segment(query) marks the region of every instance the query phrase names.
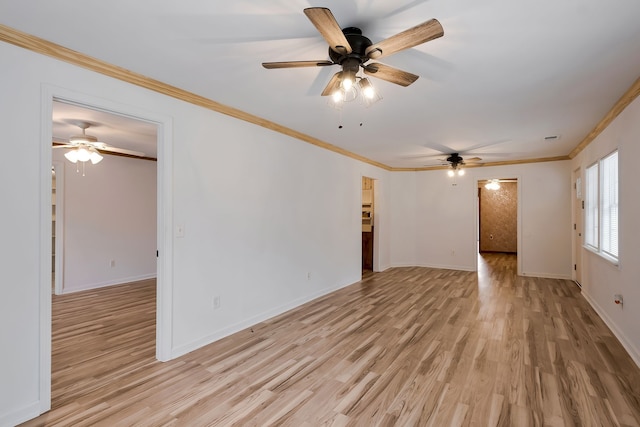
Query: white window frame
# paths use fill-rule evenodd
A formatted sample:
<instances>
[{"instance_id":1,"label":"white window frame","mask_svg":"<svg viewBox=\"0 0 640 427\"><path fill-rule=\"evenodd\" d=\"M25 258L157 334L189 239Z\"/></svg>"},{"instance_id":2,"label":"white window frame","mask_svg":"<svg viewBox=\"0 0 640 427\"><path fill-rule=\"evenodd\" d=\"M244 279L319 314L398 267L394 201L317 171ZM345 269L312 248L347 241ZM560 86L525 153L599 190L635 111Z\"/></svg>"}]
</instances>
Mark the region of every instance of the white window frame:
<instances>
[{"instance_id":1,"label":"white window frame","mask_svg":"<svg viewBox=\"0 0 640 427\"><path fill-rule=\"evenodd\" d=\"M619 233L618 229L619 221L619 186L618 151L616 150L603 158L600 162L600 228L600 250L604 255L613 259L617 262L619 254ZM611 164L608 163L615 157L615 162Z\"/></svg>"},{"instance_id":2,"label":"white window frame","mask_svg":"<svg viewBox=\"0 0 640 427\"><path fill-rule=\"evenodd\" d=\"M585 205L584 244L588 249L598 252L600 247L599 242L599 195L600 191L599 178L599 162L595 162L586 168L585 173L585 197L584 201Z\"/></svg>"},{"instance_id":3,"label":"white window frame","mask_svg":"<svg viewBox=\"0 0 640 427\"><path fill-rule=\"evenodd\" d=\"M584 247L590 251L602 257L617 266L619 259L619 203L619 164L618 149L599 159L585 169L585 217L584 232L585 236ZM608 162L615 158L614 165ZM611 175L611 166L615 169Z\"/></svg>"}]
</instances>

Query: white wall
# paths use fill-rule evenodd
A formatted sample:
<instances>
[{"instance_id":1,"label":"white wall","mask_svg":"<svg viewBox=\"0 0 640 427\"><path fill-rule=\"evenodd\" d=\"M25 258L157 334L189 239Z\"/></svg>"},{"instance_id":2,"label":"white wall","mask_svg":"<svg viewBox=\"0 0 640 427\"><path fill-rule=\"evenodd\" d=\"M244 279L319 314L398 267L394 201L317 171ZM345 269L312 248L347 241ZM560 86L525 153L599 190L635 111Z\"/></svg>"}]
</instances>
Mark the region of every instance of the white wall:
<instances>
[{"instance_id":1,"label":"white wall","mask_svg":"<svg viewBox=\"0 0 640 427\"><path fill-rule=\"evenodd\" d=\"M156 276L156 214L157 210L156 195L156 162L108 155L97 165L87 164L83 176L82 167L71 163L64 158L65 149L54 149L53 160L64 166L64 188L58 188L58 194L63 195L58 201L58 206L64 204L63 215L56 219L63 222L64 235L57 238L62 239L64 268L63 293L140 280ZM116 264L111 267L112 259Z\"/></svg>"},{"instance_id":2,"label":"white wall","mask_svg":"<svg viewBox=\"0 0 640 427\"><path fill-rule=\"evenodd\" d=\"M638 262L640 253L640 227L637 222L640 217L640 199L637 184L640 180L640 169L637 164L640 157L640 97L631 104L589 145L572 161L573 169L581 168L584 183L584 168L618 148L619 155L619 267L615 266L598 255L582 247L582 276L583 294L620 340L634 359L636 364L640 365L640 330L637 326L640 322L640 262ZM622 294L624 298L624 306L615 305L613 298L613 294Z\"/></svg>"},{"instance_id":3,"label":"white wall","mask_svg":"<svg viewBox=\"0 0 640 427\"><path fill-rule=\"evenodd\" d=\"M0 42L0 74L2 149L12 156L1 168L4 231L0 246L3 293L0 303L0 425L11 425L34 416L47 407L49 396L41 385L40 335L47 332L51 262L50 253L50 224L41 206L50 206L50 167L46 166L48 140L39 129L46 119L41 103L43 88L100 100L137 110L142 115L169 117L173 152L168 160L171 171L166 199L173 201L168 210L174 220L160 233L171 233L178 224L184 227L185 237L172 239L172 253L160 254L170 261L166 280L171 291L162 306L170 308L170 357L176 356L308 300L361 279L361 176L377 178L377 221L380 231L377 260L382 269L390 264L389 245L389 199L388 172L249 124ZM221 309L212 310L213 296L221 296Z\"/></svg>"},{"instance_id":4,"label":"white wall","mask_svg":"<svg viewBox=\"0 0 640 427\"><path fill-rule=\"evenodd\" d=\"M384 172L328 151L218 115L194 109L189 118L193 123L185 129L184 141L199 140L203 142L176 147L173 162L191 166L174 179L174 221L185 226L185 238L175 239L175 264L185 267L175 271L174 309L182 315L174 320L175 354L181 354L330 291L357 281L361 278L361 175L384 179ZM215 312L211 308L213 296L220 296L221 308ZM382 197L380 216L386 211Z\"/></svg>"},{"instance_id":5,"label":"white wall","mask_svg":"<svg viewBox=\"0 0 640 427\"><path fill-rule=\"evenodd\" d=\"M472 270L476 268L476 259L477 180L492 178L518 178L519 186L518 195L521 215L519 257L523 275L558 278L571 278L571 246L570 161L540 163L467 169L463 177L449 178L444 170L400 173L393 174L390 180L392 197L392 221L391 226L394 236L391 240L392 265L396 266L405 265L420 265L441 268Z\"/></svg>"},{"instance_id":6,"label":"white wall","mask_svg":"<svg viewBox=\"0 0 640 427\"><path fill-rule=\"evenodd\" d=\"M416 173L412 172L397 172L391 174L389 181L391 186L390 191L390 229L393 231L390 239L391 266L414 266L417 264L416 259L416 241L417 236L415 230L417 223L416 218L419 214L417 210Z\"/></svg>"},{"instance_id":7,"label":"white wall","mask_svg":"<svg viewBox=\"0 0 640 427\"><path fill-rule=\"evenodd\" d=\"M2 295L0 299L0 336L2 348L0 354L0 426L13 425L39 408L39 291L41 264L39 241L40 237L40 175L43 171L39 170L40 147L39 142L39 83L33 80L33 69L16 62L16 49L7 49L6 45L0 43L0 91L2 98L0 105L1 150L6 155L0 169L3 235L0 241L0 266ZM19 101L24 96L31 103ZM49 181L52 175L50 169L48 173Z\"/></svg>"}]
</instances>

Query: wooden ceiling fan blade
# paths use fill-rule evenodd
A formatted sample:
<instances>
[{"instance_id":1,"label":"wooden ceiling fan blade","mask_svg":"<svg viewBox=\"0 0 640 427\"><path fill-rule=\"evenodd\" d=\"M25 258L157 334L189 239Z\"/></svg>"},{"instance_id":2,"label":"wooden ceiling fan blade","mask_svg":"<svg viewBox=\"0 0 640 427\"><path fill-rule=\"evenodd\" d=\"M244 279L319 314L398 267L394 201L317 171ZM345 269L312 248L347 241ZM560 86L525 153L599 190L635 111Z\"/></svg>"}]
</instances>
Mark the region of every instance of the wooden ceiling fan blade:
<instances>
[{"instance_id":1,"label":"wooden ceiling fan blade","mask_svg":"<svg viewBox=\"0 0 640 427\"><path fill-rule=\"evenodd\" d=\"M448 157L450 153L456 152L457 151L447 146L434 142L429 142L425 144L423 146L432 150L438 151L442 154L438 156L444 156L444 158Z\"/></svg>"},{"instance_id":2,"label":"wooden ceiling fan blade","mask_svg":"<svg viewBox=\"0 0 640 427\"><path fill-rule=\"evenodd\" d=\"M304 13L317 29L329 45L334 52L341 54L348 54L352 52L352 49L331 11L327 8L320 7L304 8Z\"/></svg>"},{"instance_id":3,"label":"wooden ceiling fan blade","mask_svg":"<svg viewBox=\"0 0 640 427\"><path fill-rule=\"evenodd\" d=\"M465 158L464 160L465 162L476 163L482 161L482 158L478 157L474 157L470 158Z\"/></svg>"},{"instance_id":4,"label":"wooden ceiling fan blade","mask_svg":"<svg viewBox=\"0 0 640 427\"><path fill-rule=\"evenodd\" d=\"M447 159L418 159L422 162L427 163L433 165L446 165L450 164L445 160Z\"/></svg>"},{"instance_id":5,"label":"wooden ceiling fan blade","mask_svg":"<svg viewBox=\"0 0 640 427\"><path fill-rule=\"evenodd\" d=\"M290 68L306 67L327 66L334 65L334 63L330 61L324 60L319 60L315 61L296 61L274 62L268 62L262 63L262 66L267 69Z\"/></svg>"},{"instance_id":6,"label":"wooden ceiling fan blade","mask_svg":"<svg viewBox=\"0 0 640 427\"><path fill-rule=\"evenodd\" d=\"M129 155L132 156L141 157L145 157L145 153L137 151L126 149L115 147L108 146L104 146L102 147L97 147L100 151L111 152Z\"/></svg>"},{"instance_id":7,"label":"wooden ceiling fan blade","mask_svg":"<svg viewBox=\"0 0 640 427\"><path fill-rule=\"evenodd\" d=\"M327 96L333 94L340 86L340 82L342 74L342 71L341 71L334 74L329 82L324 89L321 95L322 96Z\"/></svg>"},{"instance_id":8,"label":"wooden ceiling fan blade","mask_svg":"<svg viewBox=\"0 0 640 427\"><path fill-rule=\"evenodd\" d=\"M412 158L417 158L425 160L444 161L446 161L445 157L442 156L444 155L433 155L425 156L421 155L419 156L415 156Z\"/></svg>"},{"instance_id":9,"label":"wooden ceiling fan blade","mask_svg":"<svg viewBox=\"0 0 640 427\"><path fill-rule=\"evenodd\" d=\"M432 19L427 21L372 45L366 49L365 53L370 59L375 59L390 55L399 51L414 47L429 41L444 36L444 31L440 22L436 19Z\"/></svg>"},{"instance_id":10,"label":"wooden ceiling fan blade","mask_svg":"<svg viewBox=\"0 0 640 427\"><path fill-rule=\"evenodd\" d=\"M488 147L505 143L510 142L511 142L511 139L500 139L502 140L497 140L486 142L480 143L466 149L466 152L470 152L479 150L480 149Z\"/></svg>"},{"instance_id":11,"label":"wooden ceiling fan blade","mask_svg":"<svg viewBox=\"0 0 640 427\"><path fill-rule=\"evenodd\" d=\"M410 85L417 80L420 76L380 63L373 63L364 67L365 74L382 79L386 81L400 85L405 87Z\"/></svg>"}]
</instances>

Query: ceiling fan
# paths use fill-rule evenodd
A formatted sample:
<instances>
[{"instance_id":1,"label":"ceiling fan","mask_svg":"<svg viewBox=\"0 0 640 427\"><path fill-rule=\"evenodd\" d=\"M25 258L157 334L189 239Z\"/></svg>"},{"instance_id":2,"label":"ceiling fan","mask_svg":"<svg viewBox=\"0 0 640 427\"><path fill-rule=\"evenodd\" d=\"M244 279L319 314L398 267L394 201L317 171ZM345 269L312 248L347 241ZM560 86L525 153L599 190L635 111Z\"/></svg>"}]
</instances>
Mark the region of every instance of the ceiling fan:
<instances>
[{"instance_id":1,"label":"ceiling fan","mask_svg":"<svg viewBox=\"0 0 640 427\"><path fill-rule=\"evenodd\" d=\"M456 174L460 175L464 175L464 171L462 167L468 164L475 164L480 165L483 158L475 157L469 158L465 160L459 153L451 153L444 159L439 156L435 156L437 161L442 165L450 166L448 173L450 177Z\"/></svg>"},{"instance_id":2,"label":"ceiling fan","mask_svg":"<svg viewBox=\"0 0 640 427\"><path fill-rule=\"evenodd\" d=\"M263 67L268 69L325 66L338 65L343 69L334 75L322 92L322 96L333 95L340 90L348 91L355 86L357 82L365 96L373 90L368 79L357 77L356 73L362 68L365 74L405 87L410 85L417 80L419 76L378 62L369 63L370 60L381 58L443 36L444 32L440 22L434 18L422 23L377 43L372 43L370 39L364 36L359 28L351 27L341 29L330 10L322 7L313 7L304 9L304 13L314 25L329 45L329 60L294 61L280 62L268 62L262 63Z\"/></svg>"},{"instance_id":3,"label":"ceiling fan","mask_svg":"<svg viewBox=\"0 0 640 427\"><path fill-rule=\"evenodd\" d=\"M456 169L458 165L462 166L468 163L479 163L482 159L479 157L473 157L466 160L461 157L459 153L451 153L444 161L448 162L452 167L454 169Z\"/></svg>"},{"instance_id":4,"label":"ceiling fan","mask_svg":"<svg viewBox=\"0 0 640 427\"><path fill-rule=\"evenodd\" d=\"M99 163L103 158L100 153L109 153L135 157L145 157L145 153L111 146L103 142L98 141L97 137L86 133L86 130L92 126L89 122L80 122L74 123L83 130L81 135L73 135L69 138L69 142L65 144L54 143L53 148L73 148L64 155L68 160L74 163L91 161L94 164Z\"/></svg>"}]
</instances>

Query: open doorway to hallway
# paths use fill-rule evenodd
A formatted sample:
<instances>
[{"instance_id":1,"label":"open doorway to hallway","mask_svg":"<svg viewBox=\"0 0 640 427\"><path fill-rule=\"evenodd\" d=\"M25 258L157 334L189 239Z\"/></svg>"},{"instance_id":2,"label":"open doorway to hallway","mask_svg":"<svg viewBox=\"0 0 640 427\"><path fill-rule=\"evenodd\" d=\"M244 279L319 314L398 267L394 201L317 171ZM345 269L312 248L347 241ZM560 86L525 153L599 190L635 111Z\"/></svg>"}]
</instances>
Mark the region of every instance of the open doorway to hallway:
<instances>
[{"instance_id":1,"label":"open doorway to hallway","mask_svg":"<svg viewBox=\"0 0 640 427\"><path fill-rule=\"evenodd\" d=\"M517 255L518 251L518 178L493 178L489 179L478 180L477 190L478 194L478 223L477 246L479 254L488 253L504 253Z\"/></svg>"}]
</instances>

